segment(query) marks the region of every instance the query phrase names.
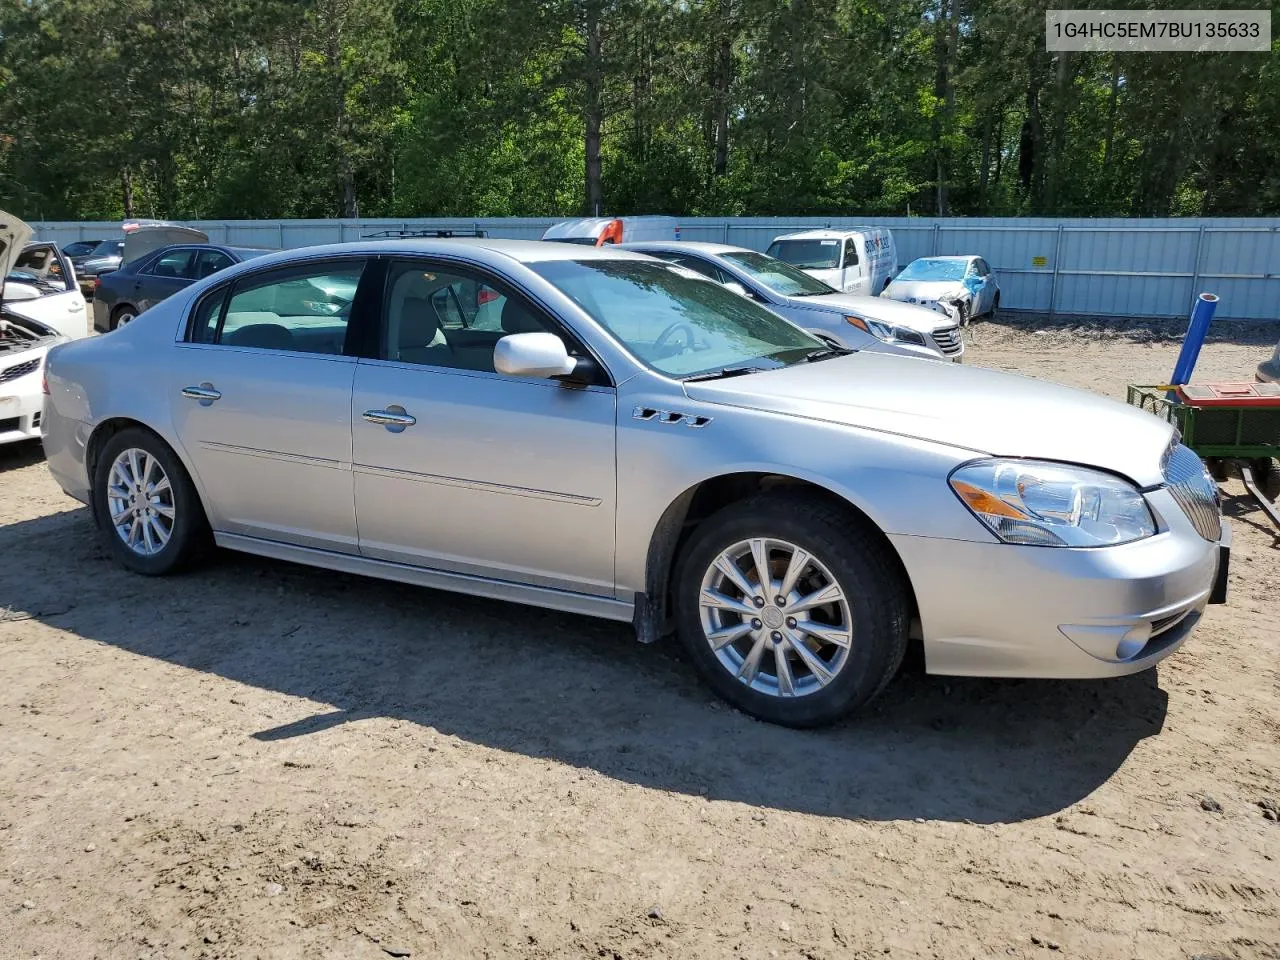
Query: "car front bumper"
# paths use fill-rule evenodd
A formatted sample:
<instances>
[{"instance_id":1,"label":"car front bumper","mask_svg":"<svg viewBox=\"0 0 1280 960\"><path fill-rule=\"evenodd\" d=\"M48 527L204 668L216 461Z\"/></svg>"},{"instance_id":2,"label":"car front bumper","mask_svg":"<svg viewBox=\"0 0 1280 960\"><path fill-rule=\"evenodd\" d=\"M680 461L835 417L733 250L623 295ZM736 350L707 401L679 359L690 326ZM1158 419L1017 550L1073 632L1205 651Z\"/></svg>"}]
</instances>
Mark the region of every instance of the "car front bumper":
<instances>
[{"instance_id":1,"label":"car front bumper","mask_svg":"<svg viewBox=\"0 0 1280 960\"><path fill-rule=\"evenodd\" d=\"M0 444L40 438L43 397L40 386L42 372L38 368L36 372L5 383L0 383Z\"/></svg>"},{"instance_id":2,"label":"car front bumper","mask_svg":"<svg viewBox=\"0 0 1280 960\"><path fill-rule=\"evenodd\" d=\"M1115 547L1084 549L1034 547L905 536L890 536L906 568L917 598L928 673L951 675L1078 679L1117 676L1146 670L1176 650L1190 634L1213 597L1220 567L1228 557L1229 533L1224 521L1222 542L1208 542L1197 534L1166 490L1147 495L1168 526L1152 538Z\"/></svg>"}]
</instances>

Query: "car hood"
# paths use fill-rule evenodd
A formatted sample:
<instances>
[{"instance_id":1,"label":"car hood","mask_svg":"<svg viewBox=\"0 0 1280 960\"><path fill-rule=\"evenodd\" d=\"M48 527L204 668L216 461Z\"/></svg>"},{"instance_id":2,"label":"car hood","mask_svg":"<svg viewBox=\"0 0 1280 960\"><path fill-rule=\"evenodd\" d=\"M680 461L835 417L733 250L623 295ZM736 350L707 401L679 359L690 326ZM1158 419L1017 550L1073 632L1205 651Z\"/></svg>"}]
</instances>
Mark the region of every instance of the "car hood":
<instances>
[{"instance_id":1,"label":"car hood","mask_svg":"<svg viewBox=\"0 0 1280 960\"><path fill-rule=\"evenodd\" d=\"M1042 381L996 371L873 352L859 352L849 356L725 379L685 383L686 394L695 400L843 424L965 448L981 454L1042 459L1088 465L1119 473L1144 487L1162 484L1161 460L1174 431L1167 423L1149 414L1107 398Z\"/></svg>"},{"instance_id":2,"label":"car hood","mask_svg":"<svg viewBox=\"0 0 1280 960\"><path fill-rule=\"evenodd\" d=\"M969 293L961 280L952 281L948 280L933 281L895 280L888 287L886 291L888 297L900 300L935 301L946 296L968 297Z\"/></svg>"},{"instance_id":3,"label":"car hood","mask_svg":"<svg viewBox=\"0 0 1280 960\"><path fill-rule=\"evenodd\" d=\"M924 333L955 326L955 321L926 308L878 297L843 294L832 294L812 297L792 298L791 302L803 308L833 309L845 314L852 314L867 319L880 321Z\"/></svg>"},{"instance_id":4,"label":"car hood","mask_svg":"<svg viewBox=\"0 0 1280 960\"><path fill-rule=\"evenodd\" d=\"M0 300L3 300L5 278L12 268L19 253L29 242L33 234L33 229L19 218L0 210Z\"/></svg>"}]
</instances>

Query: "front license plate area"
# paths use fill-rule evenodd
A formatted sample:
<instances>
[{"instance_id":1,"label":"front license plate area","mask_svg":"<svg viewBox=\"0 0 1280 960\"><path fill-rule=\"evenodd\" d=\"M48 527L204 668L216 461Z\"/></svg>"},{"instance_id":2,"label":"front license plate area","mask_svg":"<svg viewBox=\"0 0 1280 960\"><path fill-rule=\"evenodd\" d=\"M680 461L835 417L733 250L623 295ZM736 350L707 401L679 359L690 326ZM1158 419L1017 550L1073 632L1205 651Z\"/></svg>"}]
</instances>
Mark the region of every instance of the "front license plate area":
<instances>
[{"instance_id":1,"label":"front license plate area","mask_svg":"<svg viewBox=\"0 0 1280 960\"><path fill-rule=\"evenodd\" d=\"M1222 543L1219 547L1219 558L1216 577L1209 599L1209 604L1223 604L1227 603L1229 562L1230 558L1230 546Z\"/></svg>"}]
</instances>

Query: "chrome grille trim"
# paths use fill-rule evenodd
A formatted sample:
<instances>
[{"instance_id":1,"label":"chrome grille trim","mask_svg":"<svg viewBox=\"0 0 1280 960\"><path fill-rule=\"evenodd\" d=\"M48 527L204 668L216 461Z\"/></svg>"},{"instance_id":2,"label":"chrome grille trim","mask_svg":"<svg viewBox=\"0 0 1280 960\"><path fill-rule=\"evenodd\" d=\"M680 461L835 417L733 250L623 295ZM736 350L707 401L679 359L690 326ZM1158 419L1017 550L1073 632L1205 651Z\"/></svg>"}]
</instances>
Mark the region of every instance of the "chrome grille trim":
<instances>
[{"instance_id":1,"label":"chrome grille trim","mask_svg":"<svg viewBox=\"0 0 1280 960\"><path fill-rule=\"evenodd\" d=\"M931 335L936 344L943 353L949 355L953 355L962 351L963 343L959 326L953 326L934 330Z\"/></svg>"},{"instance_id":2,"label":"chrome grille trim","mask_svg":"<svg viewBox=\"0 0 1280 960\"><path fill-rule=\"evenodd\" d=\"M1189 448L1175 441L1163 457L1163 470L1168 489L1196 530L1204 539L1215 542L1221 539L1222 531L1221 512L1217 487L1198 456Z\"/></svg>"},{"instance_id":3,"label":"chrome grille trim","mask_svg":"<svg viewBox=\"0 0 1280 960\"><path fill-rule=\"evenodd\" d=\"M20 363L0 371L0 383L6 382L31 373L39 369L41 361L38 359L33 360Z\"/></svg>"}]
</instances>

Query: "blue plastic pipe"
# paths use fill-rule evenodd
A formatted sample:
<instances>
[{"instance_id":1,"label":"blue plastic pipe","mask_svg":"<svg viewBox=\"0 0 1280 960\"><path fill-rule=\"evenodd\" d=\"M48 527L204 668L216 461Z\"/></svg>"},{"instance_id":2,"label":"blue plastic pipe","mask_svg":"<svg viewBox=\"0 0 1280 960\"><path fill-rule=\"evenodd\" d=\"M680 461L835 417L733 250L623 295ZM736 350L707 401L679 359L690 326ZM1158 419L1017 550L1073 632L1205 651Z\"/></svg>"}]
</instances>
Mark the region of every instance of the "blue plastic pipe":
<instances>
[{"instance_id":1,"label":"blue plastic pipe","mask_svg":"<svg viewBox=\"0 0 1280 960\"><path fill-rule=\"evenodd\" d=\"M1183 342L1170 384L1179 385L1188 384L1207 334L1219 300L1218 296L1208 293L1200 293L1192 312L1189 327Z\"/></svg>"}]
</instances>

